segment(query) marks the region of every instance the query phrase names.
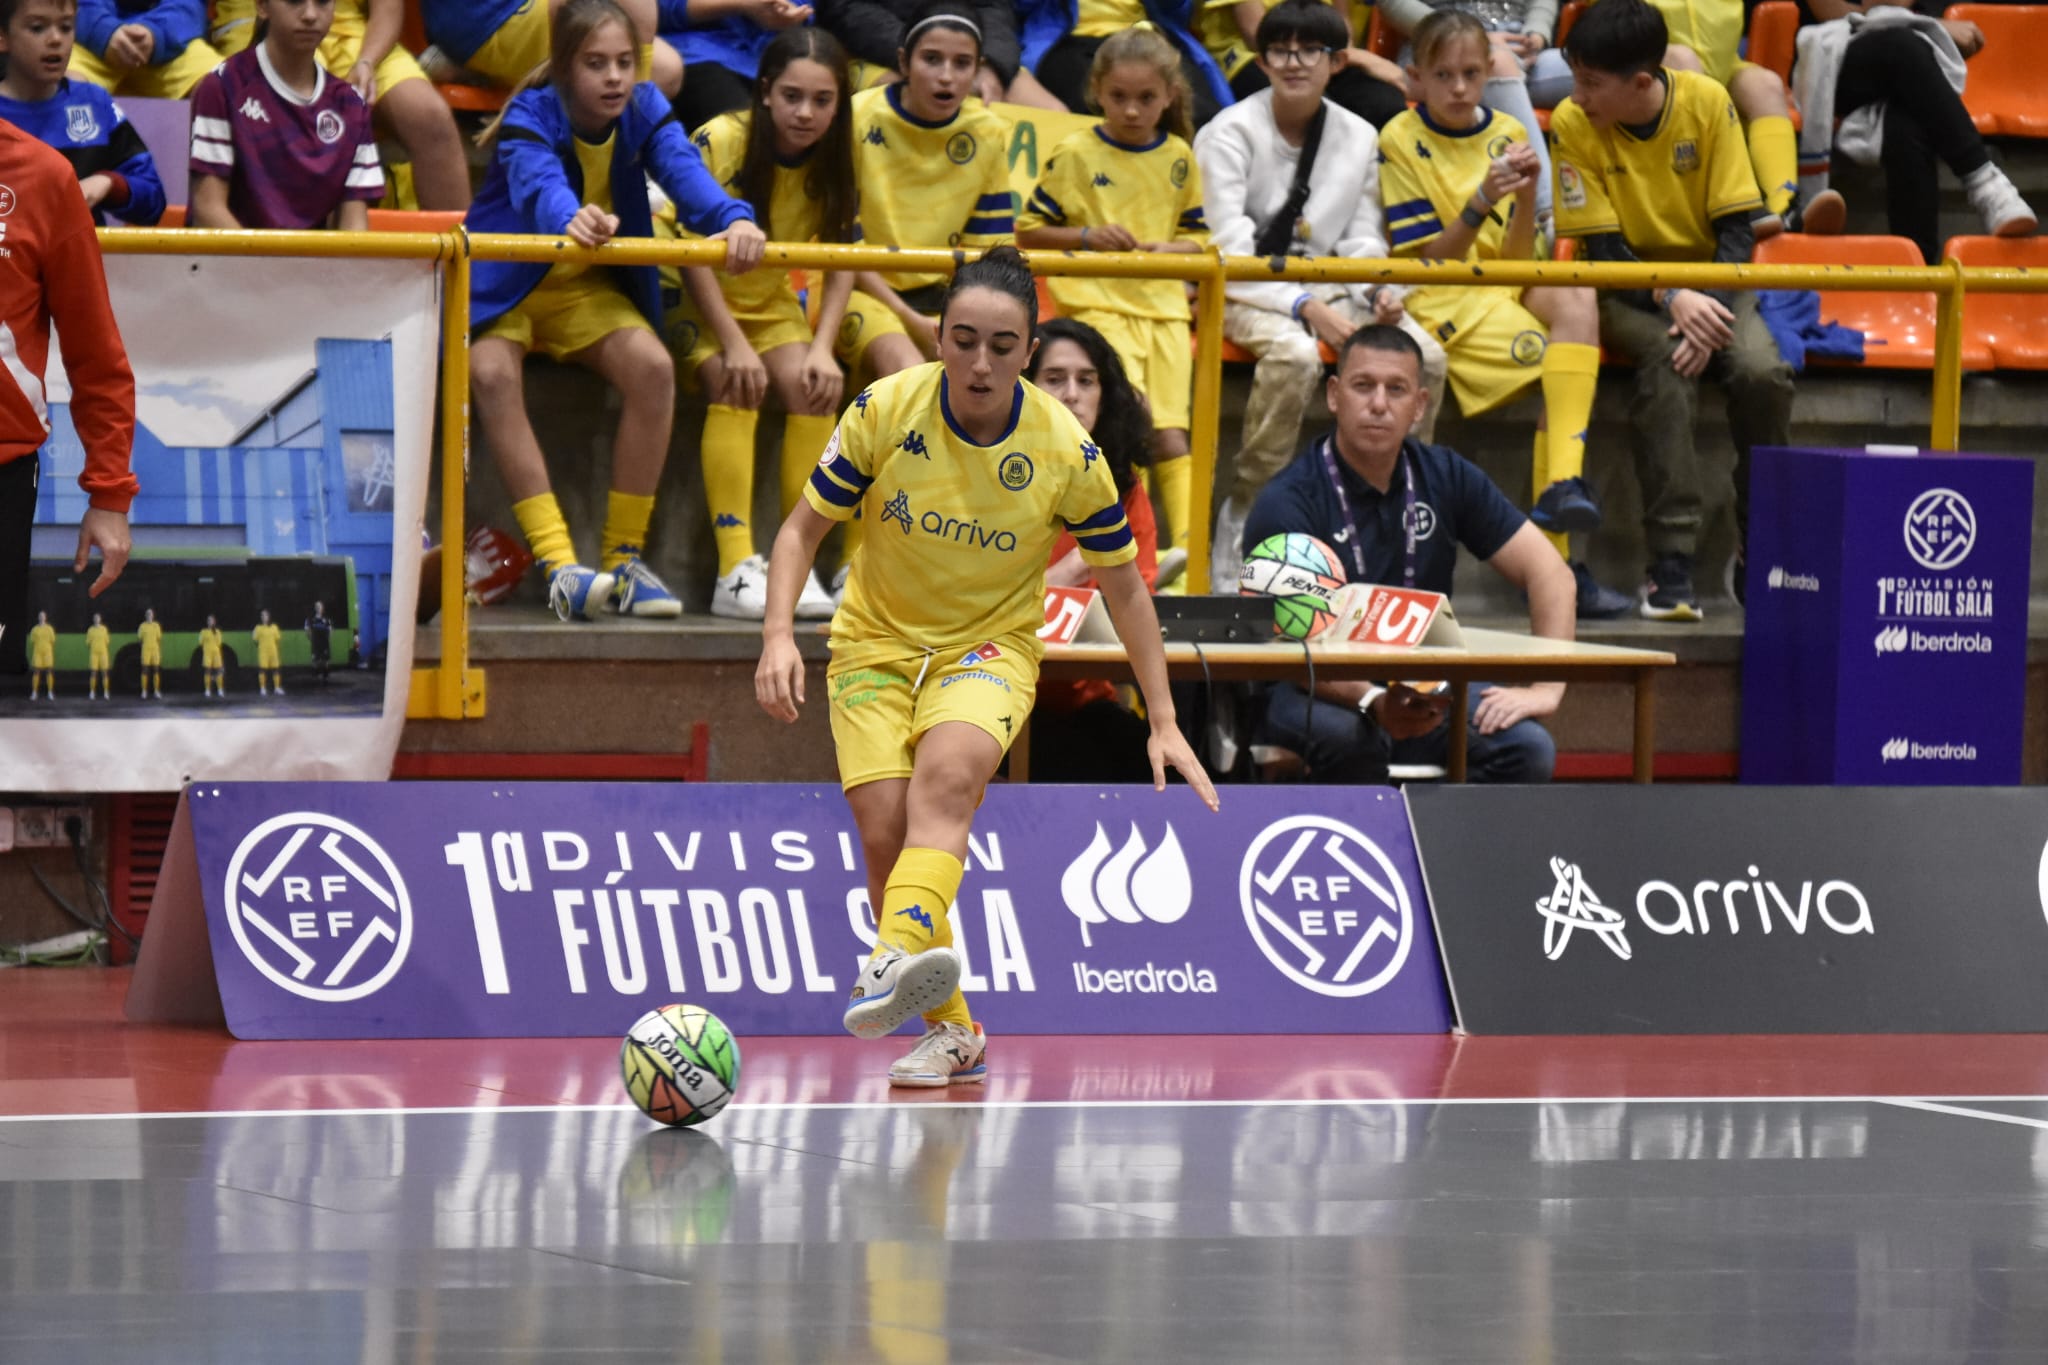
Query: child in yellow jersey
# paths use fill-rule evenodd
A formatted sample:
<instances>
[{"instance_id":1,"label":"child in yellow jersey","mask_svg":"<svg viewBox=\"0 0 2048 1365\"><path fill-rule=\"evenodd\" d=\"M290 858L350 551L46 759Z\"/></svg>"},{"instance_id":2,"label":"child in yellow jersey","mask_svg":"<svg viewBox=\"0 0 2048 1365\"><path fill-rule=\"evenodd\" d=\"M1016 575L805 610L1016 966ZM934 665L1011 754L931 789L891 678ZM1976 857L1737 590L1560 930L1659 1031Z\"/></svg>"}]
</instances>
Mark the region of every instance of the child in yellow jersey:
<instances>
[{"instance_id":1,"label":"child in yellow jersey","mask_svg":"<svg viewBox=\"0 0 2048 1365\"><path fill-rule=\"evenodd\" d=\"M198 633L198 642L200 646L204 693L206 697L225 696L224 644L222 633L214 616L208 615L204 628Z\"/></svg>"},{"instance_id":2,"label":"child in yellow jersey","mask_svg":"<svg viewBox=\"0 0 2048 1365\"><path fill-rule=\"evenodd\" d=\"M31 700L36 699L39 688L47 700L54 700L54 661L56 633L48 621L47 612L38 612L36 625L28 631L27 642L31 680Z\"/></svg>"},{"instance_id":3,"label":"child in yellow jersey","mask_svg":"<svg viewBox=\"0 0 2048 1365\"><path fill-rule=\"evenodd\" d=\"M1021 245L1061 250L1195 252L1207 245L1200 176L1192 151L1188 92L1174 48L1150 29L1128 29L1109 38L1096 51L1089 96L1105 117L1096 127L1069 137L1056 146L1018 223ZM1189 416L1192 372L1187 291L1179 280L1113 280L1061 275L1050 280L1050 292L1063 314L1089 324L1109 341L1150 410L1154 434L1152 467L1169 528L1169 549L1187 550L1190 520Z\"/></svg>"},{"instance_id":4,"label":"child in yellow jersey","mask_svg":"<svg viewBox=\"0 0 2048 1365\"><path fill-rule=\"evenodd\" d=\"M117 94L140 98L185 99L200 80L221 63L222 55L205 41L205 10L196 0L168 0L154 4L103 0L81 6L76 18L77 41L70 55L69 76Z\"/></svg>"},{"instance_id":5,"label":"child in yellow jersey","mask_svg":"<svg viewBox=\"0 0 2048 1365\"><path fill-rule=\"evenodd\" d=\"M405 0L334 0L334 21L318 52L322 64L331 75L350 82L372 111L378 133L407 148L419 209L432 211L462 211L471 200L467 156L451 110L427 78L413 55L399 42ZM252 44L257 27L256 0L214 0L211 37L214 49L230 57Z\"/></svg>"},{"instance_id":6,"label":"child in yellow jersey","mask_svg":"<svg viewBox=\"0 0 2048 1365\"><path fill-rule=\"evenodd\" d=\"M1806 203L1799 196L1799 153L1784 81L1773 71L1739 57L1747 8L1741 0L1648 0L1665 18L1669 40L1663 63L1668 69L1701 72L1727 89L1744 124L1747 146L1765 212L1755 220L1754 231L1760 241L1788 229L1826 235L1840 233L1846 220L1846 204L1838 192L1824 189Z\"/></svg>"},{"instance_id":7,"label":"child in yellow jersey","mask_svg":"<svg viewBox=\"0 0 2048 1365\"><path fill-rule=\"evenodd\" d=\"M274 687L277 695L283 695L280 646L281 628L272 622L269 611L265 610L259 613L259 623L250 631L257 655L256 661L261 695L270 695Z\"/></svg>"},{"instance_id":8,"label":"child in yellow jersey","mask_svg":"<svg viewBox=\"0 0 2048 1365\"><path fill-rule=\"evenodd\" d=\"M137 637L140 649L141 695L143 699L155 698L161 700L162 628L155 618L153 609L146 609L144 621L137 626Z\"/></svg>"},{"instance_id":9,"label":"child in yellow jersey","mask_svg":"<svg viewBox=\"0 0 2048 1365\"><path fill-rule=\"evenodd\" d=\"M419 0L426 35L445 57L490 83L507 90L521 89L536 69L549 61L552 25L567 0ZM666 97L674 99L683 84L684 64L679 52L657 36L665 8L684 9L676 0L620 0L638 39L636 69L637 79L651 81ZM714 17L707 11L732 7L702 3L692 8L691 19Z\"/></svg>"},{"instance_id":10,"label":"child in yellow jersey","mask_svg":"<svg viewBox=\"0 0 2048 1365\"><path fill-rule=\"evenodd\" d=\"M882 1037L921 1013L928 1030L916 1048L889 1068L892 1085L936 1087L985 1079L985 1036L957 990L962 961L953 949L949 909L958 893L972 817L1036 691L1046 562L1063 524L1094 571L1146 702L1155 787L1171 765L1216 809L1214 789L1177 727L1153 610L1108 462L1063 404L1020 378L1035 347L1036 295L1031 274L1014 248L999 248L958 271L941 304L940 361L883 378L857 397L775 543L756 697L770 714L793 723L804 697L805 666L794 640L794 607L804 575L825 533L865 503L874 522L833 626L827 700L843 786L861 835L877 932L875 951L852 992L843 1022L858 1037Z\"/></svg>"},{"instance_id":11,"label":"child in yellow jersey","mask_svg":"<svg viewBox=\"0 0 2048 1365\"><path fill-rule=\"evenodd\" d=\"M549 599L561 619L592 619L607 606L620 615L667 619L681 615L681 603L643 559L674 417L675 363L660 339L661 287L656 267L478 261L473 272L471 374L477 417L535 558L547 575ZM585 247L654 234L648 177L668 195L685 227L726 242L726 270L742 275L759 262L765 240L746 203L734 199L709 175L660 91L635 81L632 22L614 0L565 0L553 21L551 63L509 101L495 133L492 164L465 221L471 231L560 234ZM621 412L611 451L611 482L596 568L580 562L525 404L524 362L536 350L596 372L621 396Z\"/></svg>"},{"instance_id":12,"label":"child in yellow jersey","mask_svg":"<svg viewBox=\"0 0 2048 1365\"><path fill-rule=\"evenodd\" d=\"M767 270L720 278L707 268L682 272L689 296L668 308L665 325L682 384L695 379L710 400L701 443L706 495L718 552L718 575L710 608L715 615L760 620L766 611L767 558L757 552L752 529L756 431L761 405L771 385L786 411L781 462L781 515L787 517L833 431L845 381L831 350L854 281L851 272L827 273L815 331L787 273ZM735 197L749 201L762 229L778 242L844 242L851 238L855 205L846 60L838 41L822 28L802 27L782 31L763 50L753 109L717 116L698 130L694 140L712 175ZM834 604L813 576L807 579L796 610L801 618L828 619Z\"/></svg>"},{"instance_id":13,"label":"child in yellow jersey","mask_svg":"<svg viewBox=\"0 0 2048 1365\"><path fill-rule=\"evenodd\" d=\"M1411 77L1425 103L1396 117L1381 131L1381 184L1392 254L1438 260L1528 260L1535 256L1536 182L1543 169L1524 128L1509 115L1480 103L1491 65L1491 42L1481 21L1460 10L1437 10L1412 35ZM1467 417L1490 410L1540 382L1545 408L1532 460L1532 519L1569 563L1569 533L1594 531L1600 523L1599 506L1581 471L1600 364L1597 297L1587 288L1438 287L1419 287L1407 297L1408 313L1446 349L1449 384ZM1631 600L1600 585L1583 563L1574 563L1581 617L1612 617L1628 610Z\"/></svg>"},{"instance_id":14,"label":"child in yellow jersey","mask_svg":"<svg viewBox=\"0 0 2048 1365\"><path fill-rule=\"evenodd\" d=\"M96 698L111 700L110 651L110 632L101 615L96 612L85 634L88 651L89 684L88 693L89 700Z\"/></svg>"}]
</instances>

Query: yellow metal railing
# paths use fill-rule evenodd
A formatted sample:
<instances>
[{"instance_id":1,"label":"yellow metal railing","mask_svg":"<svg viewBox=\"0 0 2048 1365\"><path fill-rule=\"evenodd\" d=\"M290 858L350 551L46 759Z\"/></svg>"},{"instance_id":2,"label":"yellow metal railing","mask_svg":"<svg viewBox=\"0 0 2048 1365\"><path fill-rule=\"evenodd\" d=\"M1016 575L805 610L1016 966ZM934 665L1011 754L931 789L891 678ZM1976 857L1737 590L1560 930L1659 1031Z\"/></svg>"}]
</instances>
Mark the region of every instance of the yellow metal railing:
<instances>
[{"instance_id":1,"label":"yellow metal railing","mask_svg":"<svg viewBox=\"0 0 2048 1365\"><path fill-rule=\"evenodd\" d=\"M1191 506L1189 587L1206 592L1209 530L1221 393L1224 292L1229 281L1527 286L1542 285L1634 289L1666 287L1932 293L1938 302L1930 448L1953 449L1960 439L1963 309L1968 291L2048 293L2048 271L1943 264L1936 267L1522 262L1467 263L1385 259L1224 257L1213 250L1201 253L1024 253L1036 274L1180 280L1197 285L1194 315L1197 349L1189 436L1194 458ZM441 481L441 652L437 667L414 669L408 714L415 718L464 719L484 714L484 673L470 667L463 557L469 443L468 332L471 263L476 260L619 265L719 265L725 256L722 242L635 239L587 249L562 238L469 233L460 228L444 233L374 232L370 233L101 229L102 248L112 254L435 260L442 267ZM763 269L950 271L967 258L950 250L776 243L766 250Z\"/></svg>"}]
</instances>

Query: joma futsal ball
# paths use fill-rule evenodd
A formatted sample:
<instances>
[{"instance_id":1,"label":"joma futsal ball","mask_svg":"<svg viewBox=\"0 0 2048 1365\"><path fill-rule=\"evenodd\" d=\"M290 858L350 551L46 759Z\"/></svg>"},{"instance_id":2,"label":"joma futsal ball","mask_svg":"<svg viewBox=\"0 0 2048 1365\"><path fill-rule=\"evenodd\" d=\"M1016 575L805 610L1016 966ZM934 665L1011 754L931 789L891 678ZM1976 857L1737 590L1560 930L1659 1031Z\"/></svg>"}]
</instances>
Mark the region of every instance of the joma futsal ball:
<instances>
[{"instance_id":1,"label":"joma futsal ball","mask_svg":"<svg viewBox=\"0 0 2048 1365\"><path fill-rule=\"evenodd\" d=\"M1347 580L1335 552L1321 540L1302 532L1269 536L1250 549L1242 564L1239 585L1243 595L1264 595L1274 598L1275 633L1297 640L1308 640L1321 634L1334 623L1334 599Z\"/></svg>"},{"instance_id":2,"label":"joma futsal ball","mask_svg":"<svg viewBox=\"0 0 2048 1365\"><path fill-rule=\"evenodd\" d=\"M670 1004L645 1013L630 1027L621 1045L621 1068L626 1090L635 1104L650 1117L663 1124L682 1127L698 1125L717 1115L731 1099L739 1079L739 1046L718 1017L695 1005Z\"/></svg>"}]
</instances>

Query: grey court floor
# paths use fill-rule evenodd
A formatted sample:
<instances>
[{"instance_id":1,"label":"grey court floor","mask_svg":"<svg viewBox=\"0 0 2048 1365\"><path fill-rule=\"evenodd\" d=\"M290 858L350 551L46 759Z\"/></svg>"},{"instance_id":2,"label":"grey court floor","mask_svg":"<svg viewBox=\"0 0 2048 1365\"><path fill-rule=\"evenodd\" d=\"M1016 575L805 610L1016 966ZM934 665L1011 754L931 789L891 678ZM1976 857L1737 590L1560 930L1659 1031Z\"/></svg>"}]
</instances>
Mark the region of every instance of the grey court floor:
<instances>
[{"instance_id":1,"label":"grey court floor","mask_svg":"<svg viewBox=\"0 0 2048 1365\"><path fill-rule=\"evenodd\" d=\"M864 1361L1887 1362L2043 1362L2048 1349L2048 1104L2028 1101L1656 1101L1353 1104L901 1104L735 1108L700 1132L654 1130L636 1113L610 1107L0 1120L0 1360L10 1365L237 1362L361 1365L424 1361Z\"/></svg>"}]
</instances>

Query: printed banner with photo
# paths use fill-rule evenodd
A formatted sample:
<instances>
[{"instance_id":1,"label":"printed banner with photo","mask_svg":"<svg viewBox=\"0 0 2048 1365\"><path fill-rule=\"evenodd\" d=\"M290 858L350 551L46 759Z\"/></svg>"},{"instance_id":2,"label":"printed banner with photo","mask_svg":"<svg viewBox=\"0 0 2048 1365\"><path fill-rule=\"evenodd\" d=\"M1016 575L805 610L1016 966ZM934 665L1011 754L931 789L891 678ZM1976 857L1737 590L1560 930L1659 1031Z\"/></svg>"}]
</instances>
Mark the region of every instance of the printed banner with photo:
<instances>
[{"instance_id":1,"label":"printed banner with photo","mask_svg":"<svg viewBox=\"0 0 2048 1365\"><path fill-rule=\"evenodd\" d=\"M790 784L508 787L457 783L203 783L186 791L199 886L173 891L181 916L204 914L226 1023L239 1038L616 1036L645 1010L674 1000L704 1004L741 1034L836 1034L847 995L877 933L856 831L838 790ZM977 822L952 918L967 992L993 1032L1032 1034L1445 1033L1452 1020L1404 804L1392 789L1239 788L1227 794L1227 814L1210 814L1186 788L992 787Z\"/></svg>"},{"instance_id":2,"label":"printed banner with photo","mask_svg":"<svg viewBox=\"0 0 2048 1365\"><path fill-rule=\"evenodd\" d=\"M98 564L77 575L71 565L86 499L76 482L84 457L69 415L69 389L53 346L49 389L51 430L34 524L30 638L0 644L28 654L29 674L0 673L0 788L16 790L171 790L205 777L377 778L386 777L404 719L409 683L439 337L437 272L430 262L108 256L110 293L138 381L134 467L142 490L130 513L135 552L122 579L96 600L87 594Z\"/></svg>"}]
</instances>

